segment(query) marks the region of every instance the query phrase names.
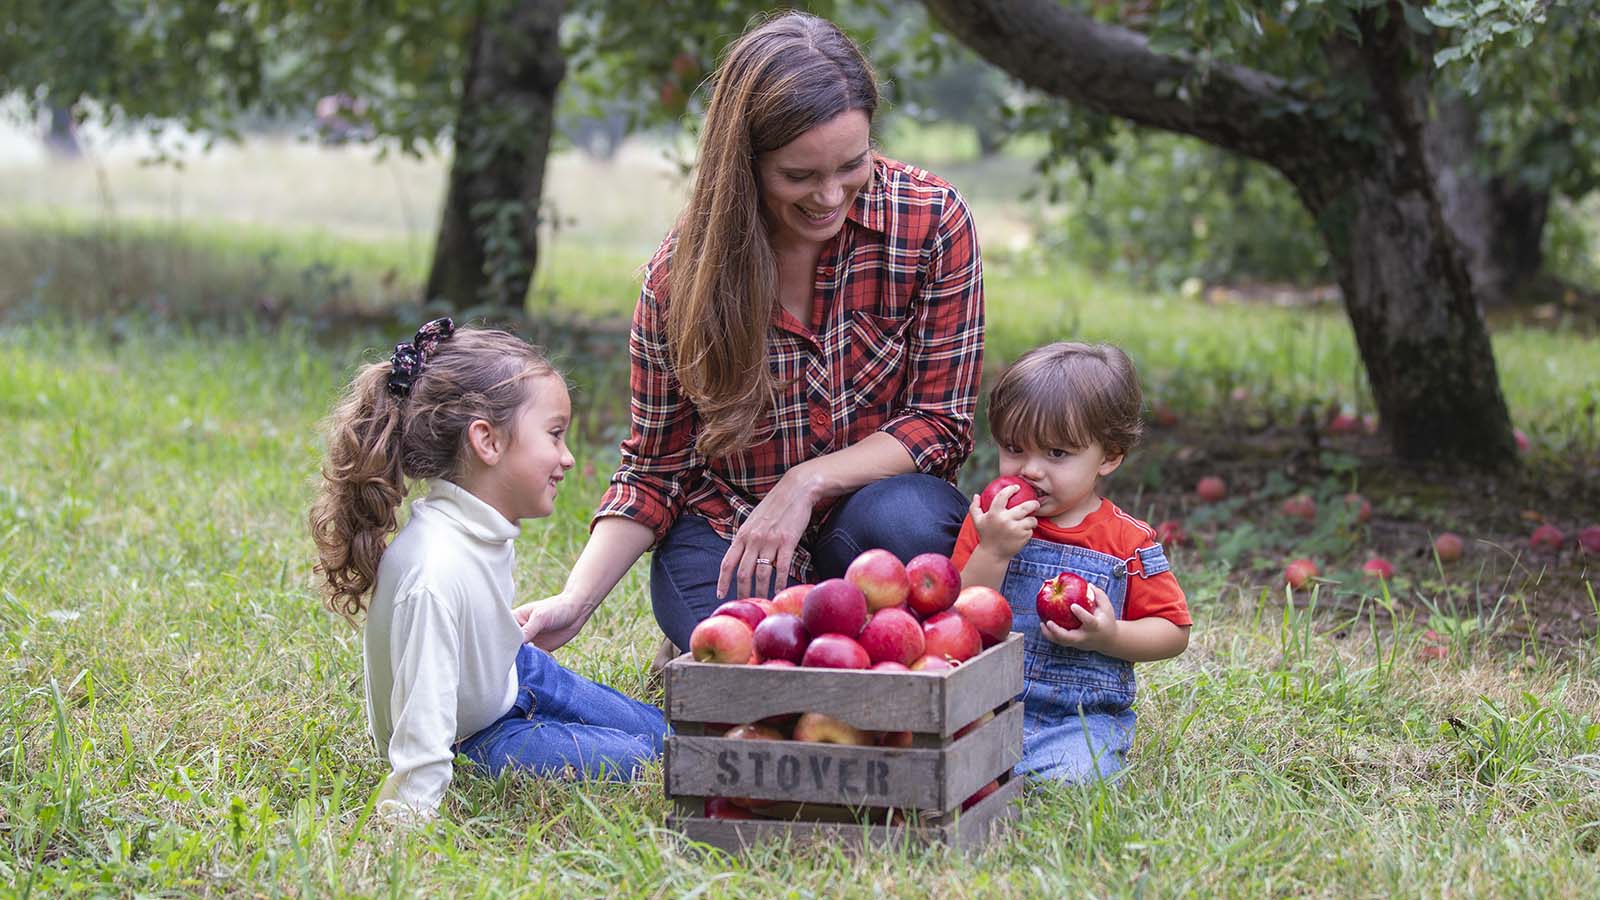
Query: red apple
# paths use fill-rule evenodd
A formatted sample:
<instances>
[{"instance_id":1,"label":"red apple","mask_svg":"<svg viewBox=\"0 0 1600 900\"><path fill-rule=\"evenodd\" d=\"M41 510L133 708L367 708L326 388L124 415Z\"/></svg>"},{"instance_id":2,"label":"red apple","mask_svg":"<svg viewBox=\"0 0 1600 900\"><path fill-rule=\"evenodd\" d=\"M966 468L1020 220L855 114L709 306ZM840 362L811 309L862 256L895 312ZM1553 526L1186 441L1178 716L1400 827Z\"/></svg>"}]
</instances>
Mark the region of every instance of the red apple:
<instances>
[{"instance_id":1,"label":"red apple","mask_svg":"<svg viewBox=\"0 0 1600 900\"><path fill-rule=\"evenodd\" d=\"M766 598L756 597L750 597L748 598L743 598L744 602L751 603L761 610L764 617L777 611L775 606L772 600Z\"/></svg>"},{"instance_id":2,"label":"red apple","mask_svg":"<svg viewBox=\"0 0 1600 900\"><path fill-rule=\"evenodd\" d=\"M725 733L723 738L739 740L769 740L778 741L785 740L784 734L771 726L755 723L737 725ZM749 809L761 809L772 805L777 802L769 799L739 798L729 798L734 805Z\"/></svg>"},{"instance_id":3,"label":"red apple","mask_svg":"<svg viewBox=\"0 0 1600 900\"><path fill-rule=\"evenodd\" d=\"M961 575L947 556L936 553L926 553L913 558L906 567L910 583L908 602L911 611L924 618L950 608L954 603L961 589Z\"/></svg>"},{"instance_id":4,"label":"red apple","mask_svg":"<svg viewBox=\"0 0 1600 900\"><path fill-rule=\"evenodd\" d=\"M953 610L947 610L931 617L923 623L922 628L925 640L926 655L962 662L979 654L982 649L982 640L979 632L972 624Z\"/></svg>"},{"instance_id":5,"label":"red apple","mask_svg":"<svg viewBox=\"0 0 1600 900\"><path fill-rule=\"evenodd\" d=\"M1328 434L1339 435L1346 435L1359 433L1362 429L1362 423L1356 416L1341 412L1330 419L1327 425Z\"/></svg>"},{"instance_id":6,"label":"red apple","mask_svg":"<svg viewBox=\"0 0 1600 900\"><path fill-rule=\"evenodd\" d=\"M801 663L802 667L845 669L868 669L872 662L865 649L853 638L842 634L830 633L820 635L812 640L805 650Z\"/></svg>"},{"instance_id":7,"label":"red apple","mask_svg":"<svg viewBox=\"0 0 1600 900\"><path fill-rule=\"evenodd\" d=\"M706 798L705 805L705 816L712 819L735 820L748 820L756 818L752 813L732 802L729 798L717 797Z\"/></svg>"},{"instance_id":8,"label":"red apple","mask_svg":"<svg viewBox=\"0 0 1600 900\"><path fill-rule=\"evenodd\" d=\"M873 663L892 661L908 666L925 654L925 642L922 626L912 614L902 609L890 608L875 612L860 633L858 641Z\"/></svg>"},{"instance_id":9,"label":"red apple","mask_svg":"<svg viewBox=\"0 0 1600 900\"><path fill-rule=\"evenodd\" d=\"M776 611L801 616L804 598L815 585L809 584L795 584L787 587L779 591L772 599L772 603Z\"/></svg>"},{"instance_id":10,"label":"red apple","mask_svg":"<svg viewBox=\"0 0 1600 900\"><path fill-rule=\"evenodd\" d=\"M1535 529L1530 538L1530 546L1535 550L1559 551L1564 544L1565 538L1564 532L1556 526L1549 524L1544 524Z\"/></svg>"},{"instance_id":11,"label":"red apple","mask_svg":"<svg viewBox=\"0 0 1600 900\"><path fill-rule=\"evenodd\" d=\"M1178 546L1187 543L1187 535L1182 522L1175 520L1167 520L1158 524L1155 529L1157 542L1165 546Z\"/></svg>"},{"instance_id":12,"label":"red apple","mask_svg":"<svg viewBox=\"0 0 1600 900\"><path fill-rule=\"evenodd\" d=\"M1517 447L1520 452L1526 452L1530 449L1531 443L1527 434L1520 429L1514 429L1513 436Z\"/></svg>"},{"instance_id":13,"label":"red apple","mask_svg":"<svg viewBox=\"0 0 1600 900\"><path fill-rule=\"evenodd\" d=\"M936 672L952 669L957 666L946 659L929 655L925 655L911 665L911 671L923 671Z\"/></svg>"},{"instance_id":14,"label":"red apple","mask_svg":"<svg viewBox=\"0 0 1600 900\"><path fill-rule=\"evenodd\" d=\"M980 726L995 718L993 711L988 711L959 729L953 734L952 739L958 739L975 730Z\"/></svg>"},{"instance_id":15,"label":"red apple","mask_svg":"<svg viewBox=\"0 0 1600 900\"><path fill-rule=\"evenodd\" d=\"M914 734L910 731L894 731L890 732L883 732L878 738L878 746L901 748L909 748L913 746Z\"/></svg>"},{"instance_id":16,"label":"red apple","mask_svg":"<svg viewBox=\"0 0 1600 900\"><path fill-rule=\"evenodd\" d=\"M973 586L962 589L952 609L974 626L979 633L985 648L1005 640L1011 630L1013 617L1010 605L1000 593L986 586Z\"/></svg>"},{"instance_id":17,"label":"red apple","mask_svg":"<svg viewBox=\"0 0 1600 900\"><path fill-rule=\"evenodd\" d=\"M811 636L799 617L786 613L776 613L765 618L753 631L753 644L756 651L767 661L782 660L797 665L802 659Z\"/></svg>"},{"instance_id":18,"label":"red apple","mask_svg":"<svg viewBox=\"0 0 1600 900\"><path fill-rule=\"evenodd\" d=\"M964 811L968 810L987 797L998 791L1000 784L998 780L993 780L978 790L961 804L961 810Z\"/></svg>"},{"instance_id":19,"label":"red apple","mask_svg":"<svg viewBox=\"0 0 1600 900\"><path fill-rule=\"evenodd\" d=\"M868 746L874 743L874 735L840 720L818 713L802 713L795 726L793 739L798 741Z\"/></svg>"},{"instance_id":20,"label":"red apple","mask_svg":"<svg viewBox=\"0 0 1600 900\"><path fill-rule=\"evenodd\" d=\"M981 510L988 512L996 496L1006 487L1016 486L1017 490L1008 498L1005 509L1009 509L1029 500L1037 500L1036 490L1025 480L1016 476L1002 476L991 481L980 494L979 503Z\"/></svg>"},{"instance_id":21,"label":"red apple","mask_svg":"<svg viewBox=\"0 0 1600 900\"><path fill-rule=\"evenodd\" d=\"M807 629L813 635L833 633L854 637L866 623L868 613L865 595L856 587L842 578L827 579L811 589L805 596L802 606L801 618Z\"/></svg>"},{"instance_id":22,"label":"red apple","mask_svg":"<svg viewBox=\"0 0 1600 900\"><path fill-rule=\"evenodd\" d=\"M1197 482L1195 490L1201 500L1207 503L1215 503L1221 501L1227 494L1227 488L1225 483L1220 477L1212 476L1206 476Z\"/></svg>"},{"instance_id":23,"label":"red apple","mask_svg":"<svg viewBox=\"0 0 1600 900\"><path fill-rule=\"evenodd\" d=\"M1173 409L1163 404L1159 404L1153 408L1151 416L1153 423L1159 428L1170 428L1176 426L1179 421L1179 416Z\"/></svg>"},{"instance_id":24,"label":"red apple","mask_svg":"<svg viewBox=\"0 0 1600 900\"><path fill-rule=\"evenodd\" d=\"M1370 520L1372 511L1371 503L1358 493L1347 493L1343 498L1345 504L1357 523L1365 523Z\"/></svg>"},{"instance_id":25,"label":"red apple","mask_svg":"<svg viewBox=\"0 0 1600 900\"><path fill-rule=\"evenodd\" d=\"M1297 559L1288 564L1285 570L1285 581L1291 588L1298 590L1319 574L1318 566L1310 559Z\"/></svg>"},{"instance_id":26,"label":"red apple","mask_svg":"<svg viewBox=\"0 0 1600 900\"><path fill-rule=\"evenodd\" d=\"M741 620L727 615L714 615L700 622L691 633L690 648L693 658L701 662L732 664L747 664L754 650L752 629Z\"/></svg>"},{"instance_id":27,"label":"red apple","mask_svg":"<svg viewBox=\"0 0 1600 900\"><path fill-rule=\"evenodd\" d=\"M1441 660L1446 658L1448 653L1448 648L1443 645L1427 645L1419 649L1418 656L1424 660Z\"/></svg>"},{"instance_id":28,"label":"red apple","mask_svg":"<svg viewBox=\"0 0 1600 900\"><path fill-rule=\"evenodd\" d=\"M765 659L759 665L766 667L788 667L790 668L797 667L796 663L787 659Z\"/></svg>"},{"instance_id":29,"label":"red apple","mask_svg":"<svg viewBox=\"0 0 1600 900\"><path fill-rule=\"evenodd\" d=\"M754 630L765 617L766 613L750 600L729 600L713 610L713 615L729 615L739 619Z\"/></svg>"},{"instance_id":30,"label":"red apple","mask_svg":"<svg viewBox=\"0 0 1600 900\"><path fill-rule=\"evenodd\" d=\"M1075 604L1090 612L1096 610L1096 601L1089 589L1088 583L1078 575L1068 572L1063 572L1043 583L1036 597L1036 609L1041 619L1051 621L1066 629L1080 628L1082 624L1070 608Z\"/></svg>"},{"instance_id":31,"label":"red apple","mask_svg":"<svg viewBox=\"0 0 1600 900\"><path fill-rule=\"evenodd\" d=\"M902 672L911 671L910 667L904 664L890 660L886 660L872 665L871 669L875 671L889 671Z\"/></svg>"},{"instance_id":32,"label":"red apple","mask_svg":"<svg viewBox=\"0 0 1600 900\"><path fill-rule=\"evenodd\" d=\"M1440 562L1449 563L1459 560L1464 552L1464 540L1454 533L1446 532L1437 536L1433 543L1434 550Z\"/></svg>"},{"instance_id":33,"label":"red apple","mask_svg":"<svg viewBox=\"0 0 1600 900\"><path fill-rule=\"evenodd\" d=\"M1281 505L1281 510L1285 516L1301 519L1308 522L1314 522L1316 518L1317 506L1315 501L1309 494L1301 493L1284 500Z\"/></svg>"},{"instance_id":34,"label":"red apple","mask_svg":"<svg viewBox=\"0 0 1600 900\"><path fill-rule=\"evenodd\" d=\"M1385 559L1379 556L1373 556L1363 564L1362 570L1366 575L1392 581L1394 574L1394 566Z\"/></svg>"},{"instance_id":35,"label":"red apple","mask_svg":"<svg viewBox=\"0 0 1600 900\"><path fill-rule=\"evenodd\" d=\"M910 590L910 583L905 567L893 553L885 549L878 548L868 550L857 556L846 570L844 579L860 590L865 597L869 612L900 606L905 603Z\"/></svg>"},{"instance_id":36,"label":"red apple","mask_svg":"<svg viewBox=\"0 0 1600 900\"><path fill-rule=\"evenodd\" d=\"M1600 525L1592 525L1580 530L1578 537L1578 544L1585 553L1600 554Z\"/></svg>"}]
</instances>

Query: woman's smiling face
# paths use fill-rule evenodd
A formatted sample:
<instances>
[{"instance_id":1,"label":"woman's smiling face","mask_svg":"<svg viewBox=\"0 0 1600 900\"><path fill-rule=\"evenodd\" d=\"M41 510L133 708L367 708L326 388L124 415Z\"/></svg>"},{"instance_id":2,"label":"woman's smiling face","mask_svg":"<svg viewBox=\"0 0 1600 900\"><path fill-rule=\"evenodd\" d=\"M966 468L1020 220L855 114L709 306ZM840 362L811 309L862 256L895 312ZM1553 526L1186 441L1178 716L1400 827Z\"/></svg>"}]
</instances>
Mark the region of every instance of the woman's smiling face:
<instances>
[{"instance_id":1,"label":"woman's smiling face","mask_svg":"<svg viewBox=\"0 0 1600 900\"><path fill-rule=\"evenodd\" d=\"M757 168L762 207L774 247L823 243L834 236L842 228L846 213L871 176L870 120L863 110L849 110L804 132L783 147L758 155Z\"/></svg>"}]
</instances>

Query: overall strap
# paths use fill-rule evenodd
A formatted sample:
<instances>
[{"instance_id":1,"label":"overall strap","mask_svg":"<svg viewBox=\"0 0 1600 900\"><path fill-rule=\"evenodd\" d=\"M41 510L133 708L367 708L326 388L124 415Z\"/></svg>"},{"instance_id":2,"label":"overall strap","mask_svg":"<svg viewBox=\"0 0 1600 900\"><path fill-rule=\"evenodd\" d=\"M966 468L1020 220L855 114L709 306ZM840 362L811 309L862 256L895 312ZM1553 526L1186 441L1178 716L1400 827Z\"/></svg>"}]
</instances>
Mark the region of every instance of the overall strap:
<instances>
[{"instance_id":1,"label":"overall strap","mask_svg":"<svg viewBox=\"0 0 1600 900\"><path fill-rule=\"evenodd\" d=\"M1161 545L1157 543L1147 547L1138 549L1133 556L1121 561L1120 567L1130 574L1136 574L1142 578L1148 578L1169 571L1171 567Z\"/></svg>"}]
</instances>

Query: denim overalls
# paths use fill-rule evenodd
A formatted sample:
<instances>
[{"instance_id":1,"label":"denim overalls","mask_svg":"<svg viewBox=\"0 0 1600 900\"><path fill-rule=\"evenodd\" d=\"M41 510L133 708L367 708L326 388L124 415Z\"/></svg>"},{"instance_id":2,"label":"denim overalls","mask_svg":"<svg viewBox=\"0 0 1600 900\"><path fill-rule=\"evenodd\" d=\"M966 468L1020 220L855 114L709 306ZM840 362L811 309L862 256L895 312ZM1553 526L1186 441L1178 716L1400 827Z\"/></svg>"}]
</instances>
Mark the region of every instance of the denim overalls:
<instances>
[{"instance_id":1,"label":"denim overalls","mask_svg":"<svg viewBox=\"0 0 1600 900\"><path fill-rule=\"evenodd\" d=\"M1024 740L1022 757L1015 774L1074 782L1108 778L1121 769L1133 739L1136 717L1132 708L1136 684L1131 663L1096 653L1066 648L1050 642L1042 633L1035 600L1041 584L1065 570L1074 573L1106 592L1119 619L1123 617L1129 576L1152 577L1171 568L1159 544L1144 548L1125 560L1099 551L1032 538L1009 564L1001 590L1013 610L1013 629L1025 634Z\"/></svg>"}]
</instances>

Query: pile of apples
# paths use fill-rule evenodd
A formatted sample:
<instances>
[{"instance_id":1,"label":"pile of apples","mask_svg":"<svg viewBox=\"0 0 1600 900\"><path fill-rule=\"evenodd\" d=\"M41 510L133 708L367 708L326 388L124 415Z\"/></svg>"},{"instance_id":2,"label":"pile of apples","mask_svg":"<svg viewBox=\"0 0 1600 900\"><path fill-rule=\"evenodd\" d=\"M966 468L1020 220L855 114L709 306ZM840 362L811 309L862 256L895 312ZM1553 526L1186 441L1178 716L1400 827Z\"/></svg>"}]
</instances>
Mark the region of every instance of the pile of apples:
<instances>
[{"instance_id":1,"label":"pile of apples","mask_svg":"<svg viewBox=\"0 0 1600 900\"><path fill-rule=\"evenodd\" d=\"M952 668L1005 639L1012 627L1012 610L1002 594L983 585L962 589L960 574L948 557L937 553L922 554L903 564L890 550L870 549L855 557L843 577L785 588L772 598L746 598L723 603L691 633L689 650L696 661L729 664L892 671L935 671Z\"/></svg>"}]
</instances>

